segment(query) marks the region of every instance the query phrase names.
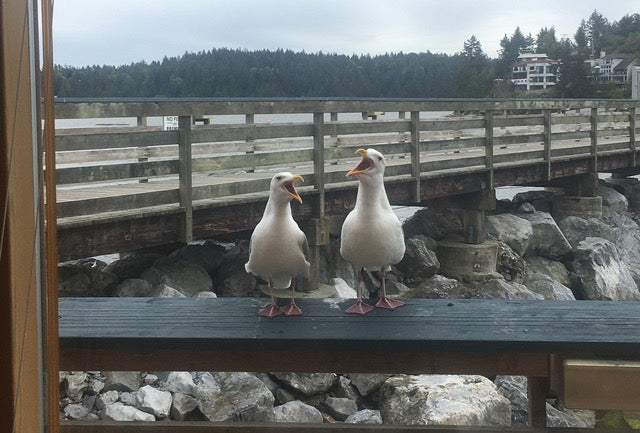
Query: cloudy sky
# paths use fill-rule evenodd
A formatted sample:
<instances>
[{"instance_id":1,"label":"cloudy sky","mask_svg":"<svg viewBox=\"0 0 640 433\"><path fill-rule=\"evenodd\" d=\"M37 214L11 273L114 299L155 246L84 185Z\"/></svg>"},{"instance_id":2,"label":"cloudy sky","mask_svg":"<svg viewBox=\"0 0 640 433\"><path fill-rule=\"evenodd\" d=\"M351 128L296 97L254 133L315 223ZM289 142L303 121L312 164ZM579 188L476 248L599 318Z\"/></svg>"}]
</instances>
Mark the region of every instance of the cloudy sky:
<instances>
[{"instance_id":1,"label":"cloudy sky","mask_svg":"<svg viewBox=\"0 0 640 433\"><path fill-rule=\"evenodd\" d=\"M98 0L56 0L54 7L54 63L61 65L79 66L92 65L121 65L144 60L148 62L186 53L219 48L258 50L288 49L310 53L367 54L373 55L396 52L427 52L453 54L462 50L464 42L474 34L481 43L484 51L492 58L497 57L500 41L505 34L511 36L518 25L525 34L536 35L542 27L555 27L557 37L572 38L582 19L587 19L595 9L610 21L615 21L627 14L640 13L640 2L636 0L538 0L534 1L454 0L312 0Z\"/></svg>"}]
</instances>

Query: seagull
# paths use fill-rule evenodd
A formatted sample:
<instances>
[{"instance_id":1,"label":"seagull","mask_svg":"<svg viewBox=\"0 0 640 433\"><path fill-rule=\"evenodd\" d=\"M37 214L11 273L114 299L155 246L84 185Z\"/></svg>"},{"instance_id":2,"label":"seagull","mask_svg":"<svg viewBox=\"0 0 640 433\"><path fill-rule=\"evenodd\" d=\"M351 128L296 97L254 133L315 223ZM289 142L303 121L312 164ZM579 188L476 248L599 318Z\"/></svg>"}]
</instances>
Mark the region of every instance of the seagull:
<instances>
[{"instance_id":1,"label":"seagull","mask_svg":"<svg viewBox=\"0 0 640 433\"><path fill-rule=\"evenodd\" d=\"M281 314L290 315L301 315L301 310L296 304L294 299L296 276L301 275L307 276L310 265L307 259L309 250L306 237L292 217L290 202L291 198L302 204L302 200L292 183L297 180L303 181L303 177L287 172L282 172L274 175L270 183L269 198L262 218L253 231L250 241L250 247L249 259L245 266L246 271L264 279L268 282L271 298L271 304L259 310L259 315L271 318ZM286 288L291 286L291 303L285 307L281 309L276 303L273 292L273 288Z\"/></svg>"},{"instance_id":2,"label":"seagull","mask_svg":"<svg viewBox=\"0 0 640 433\"><path fill-rule=\"evenodd\" d=\"M380 269L381 287L381 295L375 307L393 310L405 304L401 301L392 299L386 295L385 280L385 273L390 269L390 265L400 262L405 254L404 236L401 223L391 208L383 183L385 164L384 156L374 149L359 149L355 151L363 158L346 176L357 176L359 183L355 208L347 216L342 227L340 253L343 258L354 265L356 269L357 287L357 302L347 309L346 313L363 315L373 310L373 307L362 301L362 268Z\"/></svg>"}]
</instances>

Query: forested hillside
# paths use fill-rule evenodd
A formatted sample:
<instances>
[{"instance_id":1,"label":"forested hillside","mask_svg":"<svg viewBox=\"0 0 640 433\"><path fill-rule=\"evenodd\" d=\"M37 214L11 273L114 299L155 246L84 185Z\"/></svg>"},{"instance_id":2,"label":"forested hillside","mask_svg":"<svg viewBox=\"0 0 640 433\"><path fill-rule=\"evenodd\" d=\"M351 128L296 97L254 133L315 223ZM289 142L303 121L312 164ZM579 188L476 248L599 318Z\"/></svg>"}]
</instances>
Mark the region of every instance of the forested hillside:
<instances>
[{"instance_id":1,"label":"forested hillside","mask_svg":"<svg viewBox=\"0 0 640 433\"><path fill-rule=\"evenodd\" d=\"M494 78L509 78L511 67L519 53L532 52L545 53L562 61L562 74L556 88L543 96L568 97L628 97L629 86L597 86L583 61L603 51L629 54L640 60L640 14L626 15L617 21L610 22L595 10L590 17L582 21L573 38L557 38L554 27L541 29L537 36L524 35L518 26L511 36L503 35L498 59L490 59L484 52L480 41L473 34L463 45L460 52L452 55L431 53L427 50L421 53L392 53L374 56L295 52L290 50L264 51L235 50L220 48L168 58L152 63L141 62L122 66L95 65L81 68L56 65L55 88L57 97L366 97L467 98L492 96Z\"/></svg>"}]
</instances>

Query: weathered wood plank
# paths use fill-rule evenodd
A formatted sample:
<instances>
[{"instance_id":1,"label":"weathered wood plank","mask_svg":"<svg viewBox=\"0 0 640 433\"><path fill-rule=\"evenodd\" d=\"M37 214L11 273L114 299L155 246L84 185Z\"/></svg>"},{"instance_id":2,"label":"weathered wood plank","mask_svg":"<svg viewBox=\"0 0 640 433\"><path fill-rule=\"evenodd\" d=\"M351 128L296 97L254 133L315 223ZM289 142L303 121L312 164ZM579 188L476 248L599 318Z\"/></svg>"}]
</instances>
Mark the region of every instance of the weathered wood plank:
<instances>
[{"instance_id":1,"label":"weathered wood plank","mask_svg":"<svg viewBox=\"0 0 640 433\"><path fill-rule=\"evenodd\" d=\"M178 160L173 160L169 161L135 162L116 164L106 164L76 167L60 168L56 169L57 185L78 184L92 182L102 182L135 178L147 178L157 176L165 176L177 174L178 170Z\"/></svg>"},{"instance_id":2,"label":"weathered wood plank","mask_svg":"<svg viewBox=\"0 0 640 433\"><path fill-rule=\"evenodd\" d=\"M173 144L177 143L177 131L134 131L122 132L116 130L112 132L92 134L75 134L71 135L61 134L56 134L56 151L69 151L99 149L154 146Z\"/></svg>"}]
</instances>

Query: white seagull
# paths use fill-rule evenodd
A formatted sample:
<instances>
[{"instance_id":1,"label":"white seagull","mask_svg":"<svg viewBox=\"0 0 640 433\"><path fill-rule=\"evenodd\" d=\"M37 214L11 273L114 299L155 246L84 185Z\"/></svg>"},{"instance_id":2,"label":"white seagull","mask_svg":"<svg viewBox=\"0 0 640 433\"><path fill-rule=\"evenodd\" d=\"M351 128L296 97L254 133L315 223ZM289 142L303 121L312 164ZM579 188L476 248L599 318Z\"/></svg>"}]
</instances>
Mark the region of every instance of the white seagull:
<instances>
[{"instance_id":1,"label":"white seagull","mask_svg":"<svg viewBox=\"0 0 640 433\"><path fill-rule=\"evenodd\" d=\"M246 271L264 279L268 282L271 298L271 304L258 311L260 316L273 317L283 313L287 315L300 315L301 311L294 299L296 275L307 276L310 264L307 260L308 252L308 243L305 235L294 220L291 213L290 200L303 201L292 183L296 180L304 181L302 177L288 172L282 172L273 176L270 185L269 198L262 218L255 228L251 236L249 261L245 265ZM273 288L284 288L291 287L291 301L289 305L283 308L277 306L273 293Z\"/></svg>"},{"instance_id":2,"label":"white seagull","mask_svg":"<svg viewBox=\"0 0 640 433\"><path fill-rule=\"evenodd\" d=\"M355 208L348 214L342 227L340 252L343 258L355 265L357 281L357 302L345 311L354 314L366 314L374 308L362 301L362 269L380 270L381 286L381 296L375 306L392 310L405 304L401 301L392 299L386 295L385 274L391 265L401 261L405 252L404 236L401 223L391 208L384 186L383 180L385 165L384 155L374 149L359 149L355 152L363 156L358 165L348 172L346 176L357 176L359 183Z\"/></svg>"}]
</instances>

